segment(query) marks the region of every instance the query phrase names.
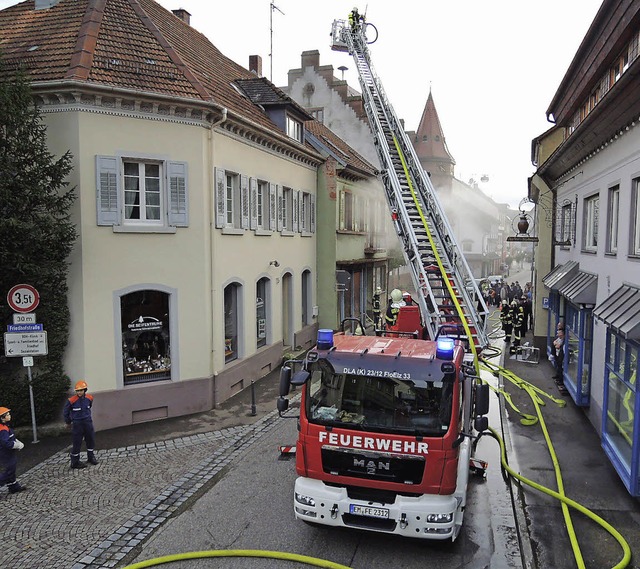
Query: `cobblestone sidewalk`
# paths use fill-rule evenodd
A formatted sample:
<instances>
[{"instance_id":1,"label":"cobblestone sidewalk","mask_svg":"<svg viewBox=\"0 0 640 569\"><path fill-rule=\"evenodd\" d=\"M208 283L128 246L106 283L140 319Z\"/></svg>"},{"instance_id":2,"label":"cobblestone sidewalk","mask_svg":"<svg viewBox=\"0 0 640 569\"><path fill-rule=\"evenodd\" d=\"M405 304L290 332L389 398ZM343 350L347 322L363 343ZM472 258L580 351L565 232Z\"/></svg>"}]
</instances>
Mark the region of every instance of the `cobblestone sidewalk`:
<instances>
[{"instance_id":1,"label":"cobblestone sidewalk","mask_svg":"<svg viewBox=\"0 0 640 569\"><path fill-rule=\"evenodd\" d=\"M68 452L63 450L19 477L29 488L27 492L11 495L5 492L0 494L0 502L4 507L4 518L0 534L1 543L0 562L5 567L51 568L92 569L116 567L132 550L201 489L210 482L256 438L272 429L276 423L277 413L272 412L253 424L193 435L165 441L106 450L98 452L99 464L82 470L70 470Z\"/></svg>"}]
</instances>

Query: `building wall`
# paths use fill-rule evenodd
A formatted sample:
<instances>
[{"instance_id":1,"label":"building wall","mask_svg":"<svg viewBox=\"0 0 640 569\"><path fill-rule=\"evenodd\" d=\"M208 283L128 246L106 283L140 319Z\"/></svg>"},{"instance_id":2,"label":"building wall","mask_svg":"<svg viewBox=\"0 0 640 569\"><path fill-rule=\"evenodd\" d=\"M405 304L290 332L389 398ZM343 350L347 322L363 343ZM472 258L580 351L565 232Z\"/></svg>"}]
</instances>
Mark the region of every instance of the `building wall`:
<instances>
[{"instance_id":1,"label":"building wall","mask_svg":"<svg viewBox=\"0 0 640 569\"><path fill-rule=\"evenodd\" d=\"M571 260L579 262L580 270L598 275L597 298L596 306L604 301L624 283L640 283L640 264L637 258L629 257L630 237L633 233L633 216L635 212L632 188L633 180L640 176L640 128L635 126L564 177L558 183L567 182L558 189L557 198L559 205L566 199L573 203L577 195L576 222L576 243L568 247L556 248L556 265L565 263ZM591 380L591 403L587 415L597 431L601 432L602 422L607 326L601 321L594 318L594 332ZM599 193L599 225L597 253L584 252L582 245L584 222L584 198ZM607 207L608 189L616 184L620 186L618 249L616 255L606 254Z\"/></svg>"},{"instance_id":2,"label":"building wall","mask_svg":"<svg viewBox=\"0 0 640 569\"><path fill-rule=\"evenodd\" d=\"M214 228L214 167L219 166L316 194L317 176L315 169L220 132L211 133L204 123L171 122L154 116L152 120L90 112L75 111L44 114L52 154L59 155L70 149L75 166L69 180L79 196L72 210L79 237L70 259L69 294L71 317L69 345L65 357L65 369L73 381L82 378L88 382L91 392L100 394L94 415L96 428L105 429L142 421L199 412L212 408L282 362L284 305L288 305L290 341L308 344L317 325L313 322L302 323L302 271L310 271L311 304L315 304L316 237L299 234L258 236L251 229L232 236ZM109 226L98 226L96 220L96 155L144 157L188 162L189 225L166 233L120 232ZM170 295L171 379L123 386L120 296L136 289L158 289ZM241 351L237 360L224 364L224 286L232 281L242 284L241 317L238 325ZM269 278L271 294L269 344L261 348L256 348L256 282L263 277ZM290 285L286 302L281 285L285 277ZM278 267L268 263L278 259Z\"/></svg>"}]
</instances>

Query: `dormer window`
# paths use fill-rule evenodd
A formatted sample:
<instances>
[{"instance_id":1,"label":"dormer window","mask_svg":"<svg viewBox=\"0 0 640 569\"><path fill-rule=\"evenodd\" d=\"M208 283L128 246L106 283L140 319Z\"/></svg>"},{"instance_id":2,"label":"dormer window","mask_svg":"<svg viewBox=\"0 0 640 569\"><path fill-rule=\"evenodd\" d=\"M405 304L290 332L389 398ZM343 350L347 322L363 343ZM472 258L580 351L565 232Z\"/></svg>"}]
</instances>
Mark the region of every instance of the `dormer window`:
<instances>
[{"instance_id":1,"label":"dormer window","mask_svg":"<svg viewBox=\"0 0 640 569\"><path fill-rule=\"evenodd\" d=\"M302 123L292 118L291 116L287 115L286 120L286 132L288 136L297 141L302 143Z\"/></svg>"}]
</instances>

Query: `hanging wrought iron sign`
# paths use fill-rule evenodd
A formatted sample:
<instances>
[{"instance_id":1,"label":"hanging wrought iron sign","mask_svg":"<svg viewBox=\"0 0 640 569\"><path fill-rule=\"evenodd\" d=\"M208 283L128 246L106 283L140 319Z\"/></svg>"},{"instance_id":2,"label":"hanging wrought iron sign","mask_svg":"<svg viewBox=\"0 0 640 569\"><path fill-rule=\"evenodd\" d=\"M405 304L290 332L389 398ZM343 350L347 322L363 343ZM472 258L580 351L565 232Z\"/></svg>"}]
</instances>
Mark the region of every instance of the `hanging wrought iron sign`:
<instances>
[{"instance_id":1,"label":"hanging wrought iron sign","mask_svg":"<svg viewBox=\"0 0 640 569\"><path fill-rule=\"evenodd\" d=\"M533 218L523 210L521 210L519 218L514 217L512 221L512 228L517 218L517 235L507 237L507 242L531 242L536 243L539 241L538 237L529 235L529 229L533 223Z\"/></svg>"}]
</instances>

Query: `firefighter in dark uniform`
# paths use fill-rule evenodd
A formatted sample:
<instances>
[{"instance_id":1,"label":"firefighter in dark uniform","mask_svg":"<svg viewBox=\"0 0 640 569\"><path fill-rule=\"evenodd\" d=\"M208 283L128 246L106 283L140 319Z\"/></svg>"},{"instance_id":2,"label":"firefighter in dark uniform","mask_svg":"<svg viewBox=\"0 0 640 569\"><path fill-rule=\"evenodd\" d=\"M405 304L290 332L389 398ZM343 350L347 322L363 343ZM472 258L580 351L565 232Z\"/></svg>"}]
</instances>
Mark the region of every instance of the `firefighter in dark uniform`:
<instances>
[{"instance_id":1,"label":"firefighter in dark uniform","mask_svg":"<svg viewBox=\"0 0 640 569\"><path fill-rule=\"evenodd\" d=\"M24 449L24 444L16 438L12 428L8 424L11 420L11 410L5 407L0 407L0 462L4 468L0 475L0 485L7 485L9 492L14 493L20 492L27 489L16 480L17 451Z\"/></svg>"},{"instance_id":2,"label":"firefighter in dark uniform","mask_svg":"<svg viewBox=\"0 0 640 569\"><path fill-rule=\"evenodd\" d=\"M511 309L507 301L504 300L501 307L500 318L502 329L505 334L504 342L508 344L511 340L511 337L513 326L511 318Z\"/></svg>"},{"instance_id":3,"label":"firefighter in dark uniform","mask_svg":"<svg viewBox=\"0 0 640 569\"><path fill-rule=\"evenodd\" d=\"M373 296L372 303L372 307L374 327L377 330L382 328L381 311L382 313L380 296L382 293L381 287L377 287Z\"/></svg>"},{"instance_id":4,"label":"firefighter in dark uniform","mask_svg":"<svg viewBox=\"0 0 640 569\"><path fill-rule=\"evenodd\" d=\"M402 292L398 289L394 289L391 293L391 297L389 302L385 316L386 326L388 328L394 326L396 323L398 314L400 310L400 307L404 305L403 297Z\"/></svg>"},{"instance_id":5,"label":"firefighter in dark uniform","mask_svg":"<svg viewBox=\"0 0 640 569\"><path fill-rule=\"evenodd\" d=\"M360 15L356 6L349 14L349 23L352 30L356 30L364 21L364 16Z\"/></svg>"},{"instance_id":6,"label":"firefighter in dark uniform","mask_svg":"<svg viewBox=\"0 0 640 569\"><path fill-rule=\"evenodd\" d=\"M86 464L80 461L80 452L83 439L85 440L87 451L87 461L94 465L98 464L94 451L95 443L95 436L91 412L93 401L93 397L87 393L88 387L86 381L78 381L75 386L75 395L68 399L66 403L63 411L65 423L71 426L72 430L72 435L71 468L76 469L86 468Z\"/></svg>"},{"instance_id":7,"label":"firefighter in dark uniform","mask_svg":"<svg viewBox=\"0 0 640 569\"><path fill-rule=\"evenodd\" d=\"M514 340L509 353L514 354L519 351L520 343L522 336L522 331L524 323L524 311L522 306L518 302L514 300L511 304L512 309L511 312L512 319Z\"/></svg>"}]
</instances>

